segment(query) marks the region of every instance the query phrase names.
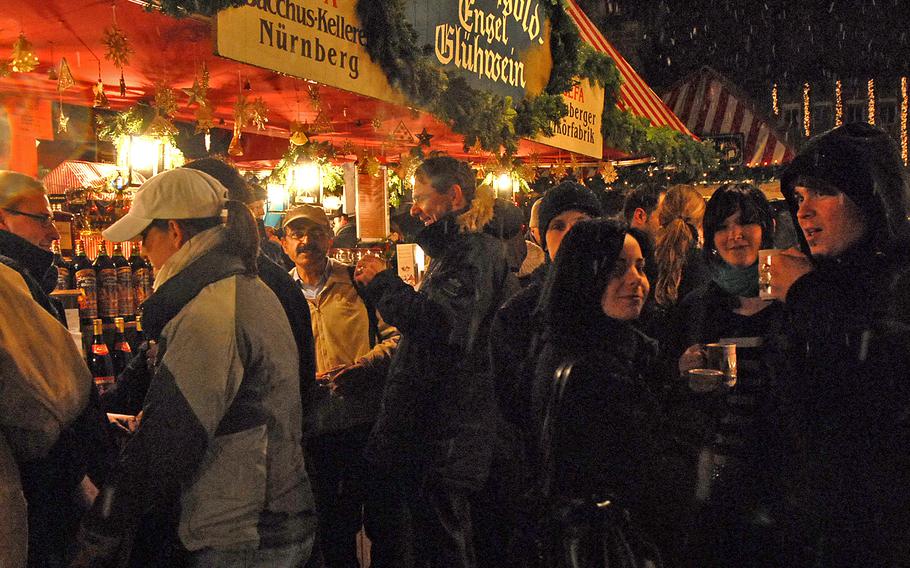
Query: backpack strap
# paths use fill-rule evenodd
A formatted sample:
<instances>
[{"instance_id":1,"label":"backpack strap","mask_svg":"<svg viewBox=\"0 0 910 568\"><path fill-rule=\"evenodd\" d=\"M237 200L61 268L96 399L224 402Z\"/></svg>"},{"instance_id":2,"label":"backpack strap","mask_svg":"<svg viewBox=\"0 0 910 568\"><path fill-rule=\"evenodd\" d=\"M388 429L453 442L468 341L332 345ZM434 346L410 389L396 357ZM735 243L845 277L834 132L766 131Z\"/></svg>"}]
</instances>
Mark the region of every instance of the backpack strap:
<instances>
[{"instance_id":1,"label":"backpack strap","mask_svg":"<svg viewBox=\"0 0 910 568\"><path fill-rule=\"evenodd\" d=\"M543 472L542 481L542 494L549 497L552 493L552 486L555 474L555 462L553 446L558 419L561 413L562 399L575 363L574 359L570 359L560 364L555 371L542 424L540 441L541 463Z\"/></svg>"}]
</instances>

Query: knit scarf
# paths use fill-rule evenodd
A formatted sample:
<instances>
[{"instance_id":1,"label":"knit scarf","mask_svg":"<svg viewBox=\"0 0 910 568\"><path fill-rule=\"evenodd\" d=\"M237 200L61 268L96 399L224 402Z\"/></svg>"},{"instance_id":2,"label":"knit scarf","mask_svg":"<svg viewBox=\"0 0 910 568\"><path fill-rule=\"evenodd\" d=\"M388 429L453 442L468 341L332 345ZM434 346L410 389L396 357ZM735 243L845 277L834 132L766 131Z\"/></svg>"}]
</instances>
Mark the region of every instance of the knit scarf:
<instances>
[{"instance_id":1,"label":"knit scarf","mask_svg":"<svg viewBox=\"0 0 910 568\"><path fill-rule=\"evenodd\" d=\"M741 297L757 297L759 292L758 279L758 262L746 268L738 268L730 265L724 262L717 263L712 263L711 271L712 275L712 280L724 291L734 296Z\"/></svg>"}]
</instances>

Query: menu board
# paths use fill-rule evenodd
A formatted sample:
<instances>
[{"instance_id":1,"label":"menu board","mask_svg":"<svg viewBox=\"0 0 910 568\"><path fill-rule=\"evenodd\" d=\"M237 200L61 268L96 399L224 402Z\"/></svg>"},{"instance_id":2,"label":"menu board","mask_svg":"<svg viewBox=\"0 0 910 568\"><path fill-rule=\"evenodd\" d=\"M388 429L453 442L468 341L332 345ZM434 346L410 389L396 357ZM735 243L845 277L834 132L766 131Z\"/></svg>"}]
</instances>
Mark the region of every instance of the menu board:
<instances>
[{"instance_id":1,"label":"menu board","mask_svg":"<svg viewBox=\"0 0 910 568\"><path fill-rule=\"evenodd\" d=\"M362 242L370 242L385 241L390 233L387 193L386 189L388 176L386 167L381 167L377 176L358 170L356 177L356 219L357 237Z\"/></svg>"}]
</instances>

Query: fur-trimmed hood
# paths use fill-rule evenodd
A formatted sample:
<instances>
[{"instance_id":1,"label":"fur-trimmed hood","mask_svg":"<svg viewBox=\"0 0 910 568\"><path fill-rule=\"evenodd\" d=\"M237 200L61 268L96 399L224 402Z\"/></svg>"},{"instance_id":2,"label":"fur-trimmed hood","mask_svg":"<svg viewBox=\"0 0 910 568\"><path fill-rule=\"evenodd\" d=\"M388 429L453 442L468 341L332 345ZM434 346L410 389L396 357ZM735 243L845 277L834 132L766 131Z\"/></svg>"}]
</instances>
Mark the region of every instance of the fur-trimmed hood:
<instances>
[{"instance_id":1,"label":"fur-trimmed hood","mask_svg":"<svg viewBox=\"0 0 910 568\"><path fill-rule=\"evenodd\" d=\"M494 214L495 194L491 186L485 184L477 187L470 205L467 209L450 213L442 217L434 223L420 230L417 235L416 241L426 252L431 257L439 256L442 252L452 241L452 237L459 234L482 233L485 226L493 220Z\"/></svg>"}]
</instances>

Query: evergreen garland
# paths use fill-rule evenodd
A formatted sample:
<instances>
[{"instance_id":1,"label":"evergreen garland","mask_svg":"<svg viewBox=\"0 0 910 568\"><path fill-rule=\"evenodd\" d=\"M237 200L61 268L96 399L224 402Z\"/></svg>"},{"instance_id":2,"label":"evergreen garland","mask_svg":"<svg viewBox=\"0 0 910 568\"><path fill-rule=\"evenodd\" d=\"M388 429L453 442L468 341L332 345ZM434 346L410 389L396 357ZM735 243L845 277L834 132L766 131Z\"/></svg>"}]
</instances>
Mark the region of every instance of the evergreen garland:
<instances>
[{"instance_id":1,"label":"evergreen garland","mask_svg":"<svg viewBox=\"0 0 910 568\"><path fill-rule=\"evenodd\" d=\"M213 16L219 11L224 9L242 6L246 4L246 0L154 0L147 5L146 9L150 11L160 11L172 17L180 18L195 14L206 16Z\"/></svg>"}]
</instances>

